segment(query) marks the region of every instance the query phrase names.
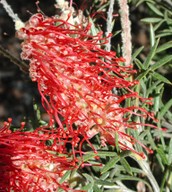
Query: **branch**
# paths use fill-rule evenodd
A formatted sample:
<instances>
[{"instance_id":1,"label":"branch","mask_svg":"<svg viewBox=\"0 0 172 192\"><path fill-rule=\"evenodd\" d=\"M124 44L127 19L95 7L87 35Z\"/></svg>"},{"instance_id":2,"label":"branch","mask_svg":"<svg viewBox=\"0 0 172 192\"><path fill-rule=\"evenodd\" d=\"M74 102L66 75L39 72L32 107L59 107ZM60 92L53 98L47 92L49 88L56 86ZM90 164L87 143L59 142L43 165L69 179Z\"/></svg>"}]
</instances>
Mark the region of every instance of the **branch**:
<instances>
[{"instance_id":1,"label":"branch","mask_svg":"<svg viewBox=\"0 0 172 192\"><path fill-rule=\"evenodd\" d=\"M17 14L15 14L10 6L7 2L6 0L0 0L0 4L1 3L8 14L12 19L15 24L15 29L18 30L23 27L24 27L24 24L20 19Z\"/></svg>"},{"instance_id":2,"label":"branch","mask_svg":"<svg viewBox=\"0 0 172 192\"><path fill-rule=\"evenodd\" d=\"M0 54L1 54L5 57L11 60L11 62L18 66L20 69L21 70L26 73L28 73L29 66L25 63L26 62L21 61L13 56L6 50L1 46L0 47Z\"/></svg>"},{"instance_id":3,"label":"branch","mask_svg":"<svg viewBox=\"0 0 172 192\"><path fill-rule=\"evenodd\" d=\"M122 48L123 56L126 60L126 66L130 65L131 64L132 52L131 34L131 23L129 17L129 8L127 2L127 0L118 0L120 9L121 20L122 36L121 34L122 38L122 44L123 42Z\"/></svg>"}]
</instances>

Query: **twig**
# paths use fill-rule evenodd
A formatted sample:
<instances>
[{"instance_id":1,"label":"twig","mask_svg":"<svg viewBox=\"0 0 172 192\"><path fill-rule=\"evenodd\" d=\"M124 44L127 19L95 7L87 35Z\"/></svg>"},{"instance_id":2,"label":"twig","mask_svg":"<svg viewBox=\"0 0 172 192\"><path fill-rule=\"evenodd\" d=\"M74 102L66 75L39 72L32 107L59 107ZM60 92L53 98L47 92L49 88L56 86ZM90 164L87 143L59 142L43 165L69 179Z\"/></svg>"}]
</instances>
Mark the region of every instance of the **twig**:
<instances>
[{"instance_id":1,"label":"twig","mask_svg":"<svg viewBox=\"0 0 172 192\"><path fill-rule=\"evenodd\" d=\"M11 60L11 62L18 66L23 72L28 73L29 66L24 62L19 60L19 59L16 58L6 50L0 45L0 54L1 54L5 57Z\"/></svg>"},{"instance_id":2,"label":"twig","mask_svg":"<svg viewBox=\"0 0 172 192\"><path fill-rule=\"evenodd\" d=\"M1 3L8 14L12 19L15 24L15 29L17 30L25 26L24 25L24 24L20 19L17 14L15 14L10 6L7 2L6 0L0 0L0 4Z\"/></svg>"},{"instance_id":3,"label":"twig","mask_svg":"<svg viewBox=\"0 0 172 192\"><path fill-rule=\"evenodd\" d=\"M110 0L110 3L107 15L107 25L106 34L104 35L108 36L112 31L112 25L113 13L113 9L115 0ZM111 37L109 37L108 40L108 42L106 46L106 50L109 51L111 50Z\"/></svg>"},{"instance_id":4,"label":"twig","mask_svg":"<svg viewBox=\"0 0 172 192\"><path fill-rule=\"evenodd\" d=\"M122 38L122 42L123 44L122 46L123 56L126 60L126 61L125 65L127 66L131 64L132 52L131 34L131 25L129 17L129 6L128 8L127 0L118 0L120 9L121 20L122 36L121 34Z\"/></svg>"}]
</instances>

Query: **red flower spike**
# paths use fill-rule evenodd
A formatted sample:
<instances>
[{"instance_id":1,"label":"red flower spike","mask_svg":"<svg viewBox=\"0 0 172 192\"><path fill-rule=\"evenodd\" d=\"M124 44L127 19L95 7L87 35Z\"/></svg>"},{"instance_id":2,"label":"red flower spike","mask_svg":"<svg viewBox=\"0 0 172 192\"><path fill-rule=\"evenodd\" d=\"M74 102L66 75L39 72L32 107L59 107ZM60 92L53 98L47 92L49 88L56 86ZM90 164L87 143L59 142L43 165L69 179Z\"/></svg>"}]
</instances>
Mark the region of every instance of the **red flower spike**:
<instances>
[{"instance_id":1,"label":"red flower spike","mask_svg":"<svg viewBox=\"0 0 172 192\"><path fill-rule=\"evenodd\" d=\"M124 133L127 128L136 129L138 125L134 122L128 122L127 116L133 115L146 117L152 115L144 109L135 106L124 108L120 104L128 98L138 98L147 103L145 99L139 97L138 93L134 92L129 88L139 82L126 80L127 78L136 72L131 66L127 67L119 63L126 61L122 58L117 58L116 53L112 51L108 52L101 48L107 41L102 36L102 32L93 37L90 32L90 23L85 28L81 25L72 25L66 20L58 19L55 17L45 17L40 14L35 14L30 19L24 28L18 31L18 38L25 40L22 44L22 51L21 58L30 61L30 75L33 81L37 81L39 90L42 97L42 103L52 119L58 123L59 129L64 131L72 141L74 157L78 145L80 149L80 154L82 154L81 147L82 143L86 141L90 144L89 140L95 135L100 133L102 140L102 145L109 143L115 145L115 135L118 134L119 143L119 147L124 150L131 150L133 144L131 140L138 141ZM113 88L126 90L127 94L122 96L112 93ZM91 147L95 150L93 146Z\"/></svg>"},{"instance_id":2,"label":"red flower spike","mask_svg":"<svg viewBox=\"0 0 172 192\"><path fill-rule=\"evenodd\" d=\"M59 182L64 173L68 170L73 169L75 165L73 161L65 155L65 146L61 155L56 155L60 153L61 149L58 150L58 145L62 148L59 142L57 146L56 151L53 150L53 146L47 146L46 141L51 139L58 138L58 135L53 133L47 134L39 133L39 131L29 132L22 132L21 130L13 132L9 131L9 124L5 123L4 127L0 129L0 185L0 191L15 191L13 192L21 191L25 192L32 191L36 192L37 191L41 192L48 191L56 191L61 188L66 192L69 188L67 183L60 184Z\"/></svg>"}]
</instances>

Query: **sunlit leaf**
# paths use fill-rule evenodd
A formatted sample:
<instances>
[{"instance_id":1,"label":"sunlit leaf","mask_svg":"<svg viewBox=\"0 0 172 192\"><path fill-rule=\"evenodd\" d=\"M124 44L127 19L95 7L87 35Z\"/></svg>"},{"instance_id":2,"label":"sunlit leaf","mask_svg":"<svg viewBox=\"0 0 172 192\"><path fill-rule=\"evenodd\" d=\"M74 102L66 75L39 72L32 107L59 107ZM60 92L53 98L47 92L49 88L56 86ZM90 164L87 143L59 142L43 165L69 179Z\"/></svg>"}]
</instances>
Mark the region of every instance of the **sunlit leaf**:
<instances>
[{"instance_id":1,"label":"sunlit leaf","mask_svg":"<svg viewBox=\"0 0 172 192\"><path fill-rule=\"evenodd\" d=\"M148 23L156 23L161 21L163 19L161 18L145 18L140 20L143 22Z\"/></svg>"},{"instance_id":2,"label":"sunlit leaf","mask_svg":"<svg viewBox=\"0 0 172 192\"><path fill-rule=\"evenodd\" d=\"M161 67L171 61L172 61L172 55L168 55L158 61L150 67L150 70L154 71L155 70Z\"/></svg>"},{"instance_id":3,"label":"sunlit leaf","mask_svg":"<svg viewBox=\"0 0 172 192\"><path fill-rule=\"evenodd\" d=\"M145 71L147 68L148 70L149 64L150 66L151 61L155 55L156 54L156 50L159 43L159 38L155 43L147 57L144 63L143 63Z\"/></svg>"},{"instance_id":4,"label":"sunlit leaf","mask_svg":"<svg viewBox=\"0 0 172 192\"><path fill-rule=\"evenodd\" d=\"M170 48L172 48L172 41L169 41L165 43L157 48L156 53L159 53L166 50Z\"/></svg>"},{"instance_id":5,"label":"sunlit leaf","mask_svg":"<svg viewBox=\"0 0 172 192\"><path fill-rule=\"evenodd\" d=\"M148 7L155 13L159 16L163 16L163 13L160 11L159 10L155 5L156 4L154 4L147 2Z\"/></svg>"},{"instance_id":6,"label":"sunlit leaf","mask_svg":"<svg viewBox=\"0 0 172 192\"><path fill-rule=\"evenodd\" d=\"M152 74L153 77L160 81L168 84L172 84L169 80L160 74L155 72Z\"/></svg>"}]
</instances>

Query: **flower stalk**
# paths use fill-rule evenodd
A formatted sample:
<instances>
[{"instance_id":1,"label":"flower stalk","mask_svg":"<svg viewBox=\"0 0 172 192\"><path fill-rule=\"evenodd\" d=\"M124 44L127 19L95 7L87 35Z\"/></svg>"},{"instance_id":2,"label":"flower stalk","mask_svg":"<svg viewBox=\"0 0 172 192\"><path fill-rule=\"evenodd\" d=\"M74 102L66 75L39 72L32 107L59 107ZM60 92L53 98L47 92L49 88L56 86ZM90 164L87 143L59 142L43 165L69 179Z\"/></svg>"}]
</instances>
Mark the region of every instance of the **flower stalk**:
<instances>
[{"instance_id":1,"label":"flower stalk","mask_svg":"<svg viewBox=\"0 0 172 192\"><path fill-rule=\"evenodd\" d=\"M131 23L129 17L129 7L127 1L128 0L118 0L119 5L120 9L120 15L122 32L121 34L123 46L122 44L122 50L123 56L126 60L125 64L127 65L125 66L129 66L131 64L132 60L132 47L131 38L132 40L131 33Z\"/></svg>"}]
</instances>

